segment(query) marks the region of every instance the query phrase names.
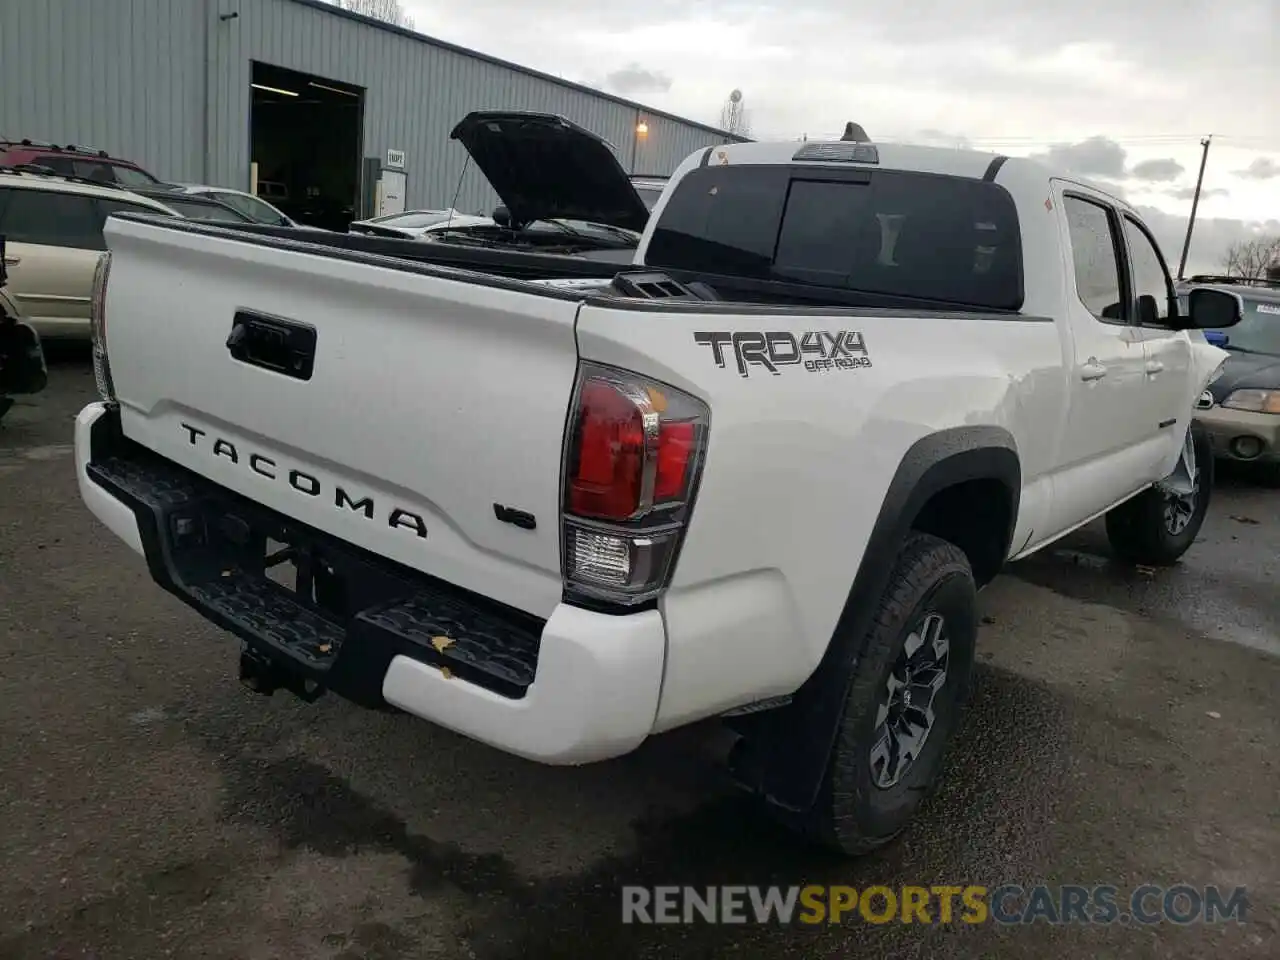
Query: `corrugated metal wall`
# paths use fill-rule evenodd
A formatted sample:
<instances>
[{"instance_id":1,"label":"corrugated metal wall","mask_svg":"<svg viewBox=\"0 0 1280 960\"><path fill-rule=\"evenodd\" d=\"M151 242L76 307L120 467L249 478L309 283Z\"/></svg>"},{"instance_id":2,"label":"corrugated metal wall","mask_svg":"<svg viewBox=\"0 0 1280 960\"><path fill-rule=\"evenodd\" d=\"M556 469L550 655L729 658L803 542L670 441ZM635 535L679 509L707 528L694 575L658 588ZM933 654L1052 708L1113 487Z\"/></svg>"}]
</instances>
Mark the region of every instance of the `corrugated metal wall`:
<instances>
[{"instance_id":1,"label":"corrugated metal wall","mask_svg":"<svg viewBox=\"0 0 1280 960\"><path fill-rule=\"evenodd\" d=\"M0 0L0 135L90 145L134 159L163 177L198 179L201 167L204 60L202 39L204 0Z\"/></svg>"},{"instance_id":2,"label":"corrugated metal wall","mask_svg":"<svg viewBox=\"0 0 1280 960\"><path fill-rule=\"evenodd\" d=\"M364 155L384 157L388 148L406 151L409 206L434 206L452 203L466 153L447 138L451 126L468 111L493 107L558 112L613 142L624 167L645 174L665 174L696 149L725 139L711 131L346 17L298 0L0 0L0 134L90 144L137 161L162 177L246 188L249 182L250 72L254 60L364 87ZM488 210L494 199L482 176L470 170L457 201L462 210ZM649 132L637 141L636 126L643 119ZM234 11L239 16L223 21L219 15Z\"/></svg>"}]
</instances>

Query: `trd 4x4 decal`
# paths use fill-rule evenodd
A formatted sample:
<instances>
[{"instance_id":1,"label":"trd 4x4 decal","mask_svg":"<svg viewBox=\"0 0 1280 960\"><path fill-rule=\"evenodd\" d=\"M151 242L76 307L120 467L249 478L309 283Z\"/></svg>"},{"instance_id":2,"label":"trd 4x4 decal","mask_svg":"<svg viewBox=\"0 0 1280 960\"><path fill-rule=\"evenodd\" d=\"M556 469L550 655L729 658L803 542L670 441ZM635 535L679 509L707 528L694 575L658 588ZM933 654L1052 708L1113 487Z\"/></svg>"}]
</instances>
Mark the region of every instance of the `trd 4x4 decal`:
<instances>
[{"instance_id":1,"label":"trd 4x4 decal","mask_svg":"<svg viewBox=\"0 0 1280 960\"><path fill-rule=\"evenodd\" d=\"M872 366L863 336L859 331L807 331L798 338L788 331L766 332L736 332L718 331L694 333L695 343L710 346L714 362L721 368L726 366L726 347L730 348L739 374L746 378L752 365L761 366L773 375L779 375L783 366L801 365L808 372L819 372L868 368Z\"/></svg>"}]
</instances>

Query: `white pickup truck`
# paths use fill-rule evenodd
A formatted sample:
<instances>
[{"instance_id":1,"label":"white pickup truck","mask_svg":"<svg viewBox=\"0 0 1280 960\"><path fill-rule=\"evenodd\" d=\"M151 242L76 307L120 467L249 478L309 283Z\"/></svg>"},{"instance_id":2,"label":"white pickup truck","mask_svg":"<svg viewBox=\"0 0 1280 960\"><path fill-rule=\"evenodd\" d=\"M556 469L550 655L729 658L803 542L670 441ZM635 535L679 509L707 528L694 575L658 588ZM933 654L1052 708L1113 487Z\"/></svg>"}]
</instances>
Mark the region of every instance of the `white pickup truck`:
<instances>
[{"instance_id":1,"label":"white pickup truck","mask_svg":"<svg viewBox=\"0 0 1280 960\"><path fill-rule=\"evenodd\" d=\"M1213 467L1192 408L1226 355L1198 332L1238 321L1240 299L1215 289L1192 290L1181 313L1163 257L1136 213L1122 201L1028 160L912 146L809 142L714 146L689 157L669 180L630 266L455 249L440 245L123 215L111 217L94 293L95 362L102 400L84 408L75 427L81 496L96 517L143 557L158 584L242 641L241 678L261 693L282 687L310 699L325 689L375 709L391 706L536 762L573 765L621 755L658 732L721 716L742 736L731 763L738 778L805 835L857 854L898 835L932 784L967 693L978 625L975 593L1003 568L1103 514L1119 556L1144 565L1174 563L1193 541L1209 501Z\"/></svg>"}]
</instances>

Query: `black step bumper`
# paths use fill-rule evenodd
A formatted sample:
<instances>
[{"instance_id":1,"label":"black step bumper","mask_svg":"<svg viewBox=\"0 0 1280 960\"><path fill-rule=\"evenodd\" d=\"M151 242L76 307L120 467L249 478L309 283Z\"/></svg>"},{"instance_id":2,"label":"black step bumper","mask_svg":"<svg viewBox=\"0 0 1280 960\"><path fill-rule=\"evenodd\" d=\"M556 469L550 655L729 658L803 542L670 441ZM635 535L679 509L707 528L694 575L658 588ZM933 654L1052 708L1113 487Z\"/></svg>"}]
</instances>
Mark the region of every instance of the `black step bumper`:
<instances>
[{"instance_id":1,"label":"black step bumper","mask_svg":"<svg viewBox=\"0 0 1280 960\"><path fill-rule=\"evenodd\" d=\"M245 643L241 677L266 693L279 685L309 699L326 689L367 707L383 707L382 684L392 660L400 656L445 669L458 679L515 701L524 697L536 677L543 620L391 562L243 498L130 441L121 433L118 411L110 410L92 423L86 478L132 510L149 570L158 584ZM272 560L296 569L293 586L284 586L269 573Z\"/></svg>"}]
</instances>

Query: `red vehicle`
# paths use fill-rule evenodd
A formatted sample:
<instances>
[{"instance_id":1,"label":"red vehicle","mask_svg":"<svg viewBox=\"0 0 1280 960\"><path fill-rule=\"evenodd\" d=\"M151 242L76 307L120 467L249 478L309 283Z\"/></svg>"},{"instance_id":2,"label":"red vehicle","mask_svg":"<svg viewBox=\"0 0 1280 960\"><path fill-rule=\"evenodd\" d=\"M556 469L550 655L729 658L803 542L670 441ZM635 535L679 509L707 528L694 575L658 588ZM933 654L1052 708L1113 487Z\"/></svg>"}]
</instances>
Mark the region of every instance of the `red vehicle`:
<instances>
[{"instance_id":1,"label":"red vehicle","mask_svg":"<svg viewBox=\"0 0 1280 960\"><path fill-rule=\"evenodd\" d=\"M135 187L152 187L162 182L150 173L131 161L110 156L106 151L70 144L63 146L47 142L25 139L16 141L0 138L0 166L37 165L49 168L58 174L116 184L127 189Z\"/></svg>"}]
</instances>

